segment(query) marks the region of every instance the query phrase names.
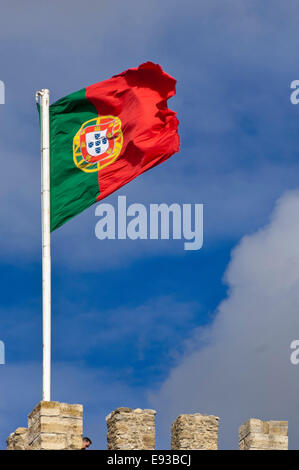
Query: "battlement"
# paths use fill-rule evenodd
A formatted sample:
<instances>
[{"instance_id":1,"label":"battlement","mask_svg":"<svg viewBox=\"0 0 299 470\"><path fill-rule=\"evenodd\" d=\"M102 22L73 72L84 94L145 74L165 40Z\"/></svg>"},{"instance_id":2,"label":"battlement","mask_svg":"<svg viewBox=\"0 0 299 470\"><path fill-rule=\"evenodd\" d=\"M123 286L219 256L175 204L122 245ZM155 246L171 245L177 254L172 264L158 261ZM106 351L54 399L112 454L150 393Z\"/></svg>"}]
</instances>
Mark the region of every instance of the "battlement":
<instances>
[{"instance_id":1,"label":"battlement","mask_svg":"<svg viewBox=\"0 0 299 470\"><path fill-rule=\"evenodd\" d=\"M239 428L239 446L240 450L288 450L288 421L263 421L259 419L250 419Z\"/></svg>"},{"instance_id":2,"label":"battlement","mask_svg":"<svg viewBox=\"0 0 299 470\"><path fill-rule=\"evenodd\" d=\"M81 449L83 428L83 405L54 402L40 402L28 416L28 428L19 428L7 438L7 450L74 450ZM155 450L155 410L147 409L120 407L111 412L106 418L107 428L107 450ZM179 415L171 427L171 450L218 450L218 426L219 420L217 416L196 413ZM239 427L239 450L288 450L288 421L264 421L252 418Z\"/></svg>"}]
</instances>

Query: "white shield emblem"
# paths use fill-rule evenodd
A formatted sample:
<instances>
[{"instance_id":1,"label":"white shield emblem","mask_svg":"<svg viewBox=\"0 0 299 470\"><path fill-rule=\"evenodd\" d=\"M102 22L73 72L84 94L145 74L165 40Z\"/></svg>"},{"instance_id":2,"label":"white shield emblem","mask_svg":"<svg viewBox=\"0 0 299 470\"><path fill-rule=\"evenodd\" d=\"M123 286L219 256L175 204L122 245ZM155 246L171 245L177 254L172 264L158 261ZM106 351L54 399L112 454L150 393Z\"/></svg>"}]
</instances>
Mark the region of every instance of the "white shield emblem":
<instances>
[{"instance_id":1,"label":"white shield emblem","mask_svg":"<svg viewBox=\"0 0 299 470\"><path fill-rule=\"evenodd\" d=\"M95 157L100 155L106 152L109 146L108 138L106 136L107 129L104 129L106 130L86 133L85 140L86 138L86 147L87 151L90 156Z\"/></svg>"}]
</instances>

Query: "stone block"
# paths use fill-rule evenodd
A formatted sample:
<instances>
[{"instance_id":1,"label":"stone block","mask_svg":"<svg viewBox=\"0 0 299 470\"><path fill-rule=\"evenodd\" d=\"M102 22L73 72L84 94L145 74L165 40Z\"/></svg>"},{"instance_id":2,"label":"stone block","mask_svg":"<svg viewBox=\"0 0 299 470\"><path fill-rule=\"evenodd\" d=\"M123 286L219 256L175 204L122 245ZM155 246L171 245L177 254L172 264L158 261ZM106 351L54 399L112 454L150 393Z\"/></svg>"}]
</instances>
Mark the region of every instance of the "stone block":
<instances>
[{"instance_id":1,"label":"stone block","mask_svg":"<svg viewBox=\"0 0 299 470\"><path fill-rule=\"evenodd\" d=\"M6 441L7 445L7 450L27 450L28 448L28 432L27 428L20 427L18 428L17 428L15 432L10 434Z\"/></svg>"},{"instance_id":2,"label":"stone block","mask_svg":"<svg viewBox=\"0 0 299 470\"><path fill-rule=\"evenodd\" d=\"M115 410L106 417L107 426L108 430L107 435L108 450L151 450L155 449L155 416L156 412L152 410L133 409L125 407L120 407Z\"/></svg>"},{"instance_id":3,"label":"stone block","mask_svg":"<svg viewBox=\"0 0 299 470\"><path fill-rule=\"evenodd\" d=\"M199 413L194 414L184 414L179 416L172 425L171 432L172 432L171 443L171 448L174 450L192 450L196 449L207 450L218 450L218 426L219 418L211 415L203 415Z\"/></svg>"},{"instance_id":4,"label":"stone block","mask_svg":"<svg viewBox=\"0 0 299 470\"><path fill-rule=\"evenodd\" d=\"M288 450L288 421L263 421L259 419L255 419L251 418L239 428L239 450Z\"/></svg>"}]
</instances>

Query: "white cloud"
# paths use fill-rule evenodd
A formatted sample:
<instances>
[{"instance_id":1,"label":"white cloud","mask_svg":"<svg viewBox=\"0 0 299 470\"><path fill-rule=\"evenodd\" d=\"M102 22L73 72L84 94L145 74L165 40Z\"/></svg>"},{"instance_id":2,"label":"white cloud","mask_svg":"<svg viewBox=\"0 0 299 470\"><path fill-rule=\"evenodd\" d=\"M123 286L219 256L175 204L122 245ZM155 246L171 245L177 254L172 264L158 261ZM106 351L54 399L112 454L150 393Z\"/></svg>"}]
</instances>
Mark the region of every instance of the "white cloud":
<instances>
[{"instance_id":1,"label":"white cloud","mask_svg":"<svg viewBox=\"0 0 299 470\"><path fill-rule=\"evenodd\" d=\"M266 419L289 419L290 448L298 448L299 432L298 402L299 368L290 364L290 342L299 337L299 191L287 192L278 202L268 225L252 235L244 237L232 253L232 257L225 275L225 280L229 288L228 296L218 307L216 317L212 325L197 331L192 340L186 343L186 353L157 393L151 395L152 406L159 410L158 418L163 436L160 442L162 446L167 446L167 438L171 421L180 413L197 412L216 414L221 417L220 438L221 448L235 448L237 444L237 431L239 426L250 417Z\"/></svg>"}]
</instances>

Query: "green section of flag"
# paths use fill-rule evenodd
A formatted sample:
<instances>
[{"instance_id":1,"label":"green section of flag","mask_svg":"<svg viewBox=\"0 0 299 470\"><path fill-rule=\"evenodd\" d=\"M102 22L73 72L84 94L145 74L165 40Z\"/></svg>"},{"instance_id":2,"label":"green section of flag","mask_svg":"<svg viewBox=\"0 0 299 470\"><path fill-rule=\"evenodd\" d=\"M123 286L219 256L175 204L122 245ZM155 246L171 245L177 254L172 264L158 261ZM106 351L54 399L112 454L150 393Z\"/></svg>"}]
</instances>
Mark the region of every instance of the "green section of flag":
<instances>
[{"instance_id":1,"label":"green section of flag","mask_svg":"<svg viewBox=\"0 0 299 470\"><path fill-rule=\"evenodd\" d=\"M61 99L50 106L50 166L51 212L51 231L61 226L68 220L93 204L99 194L98 176L98 172L88 173L81 171L75 164L73 158L73 139L83 123L98 116L97 110L86 98L86 89L84 88Z\"/></svg>"}]
</instances>

